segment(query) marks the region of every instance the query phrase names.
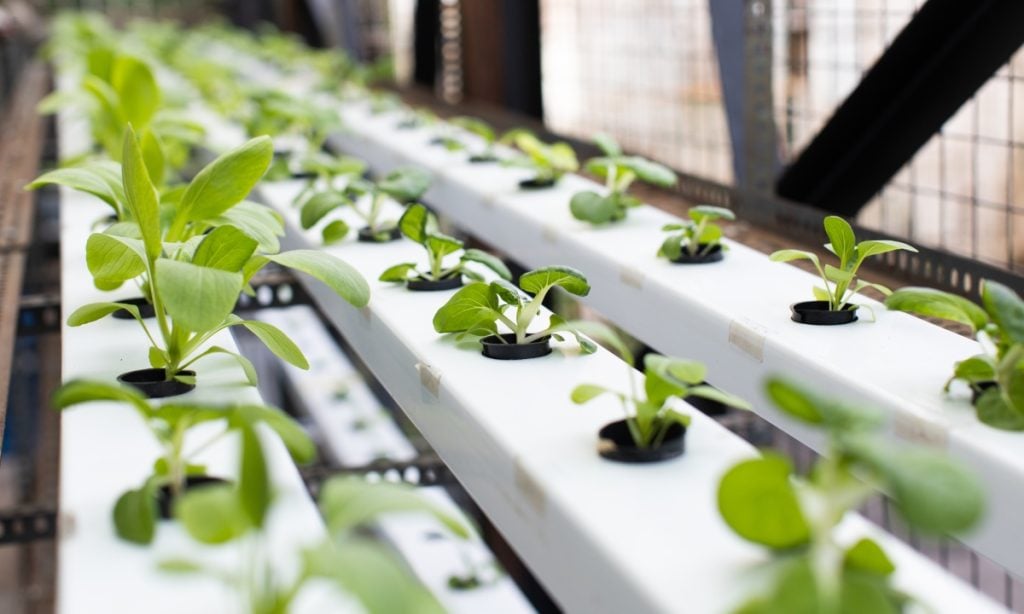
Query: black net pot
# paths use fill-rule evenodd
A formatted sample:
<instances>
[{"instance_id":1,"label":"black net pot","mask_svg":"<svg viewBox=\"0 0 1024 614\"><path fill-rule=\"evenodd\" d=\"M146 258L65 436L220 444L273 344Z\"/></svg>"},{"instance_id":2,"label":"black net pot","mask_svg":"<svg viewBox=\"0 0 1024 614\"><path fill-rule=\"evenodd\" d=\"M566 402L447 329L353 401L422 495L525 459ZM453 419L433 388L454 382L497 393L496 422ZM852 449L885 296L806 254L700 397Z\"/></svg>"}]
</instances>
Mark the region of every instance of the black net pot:
<instances>
[{"instance_id":1,"label":"black net pot","mask_svg":"<svg viewBox=\"0 0 1024 614\"><path fill-rule=\"evenodd\" d=\"M498 157L494 155L484 154L474 154L469 157L469 162L475 164L495 163L499 161Z\"/></svg>"},{"instance_id":2,"label":"black net pot","mask_svg":"<svg viewBox=\"0 0 1024 614\"><path fill-rule=\"evenodd\" d=\"M723 260L724 252L720 244L714 246L705 253L701 253L706 249L707 244L698 244L698 254L694 255L690 254L684 249L678 258L672 259L672 262L679 264L705 264L718 262Z\"/></svg>"},{"instance_id":3,"label":"black net pot","mask_svg":"<svg viewBox=\"0 0 1024 614\"><path fill-rule=\"evenodd\" d=\"M437 280L430 280L419 277L406 281L406 286L409 290L416 291L440 291L458 288L463 285L463 278L461 274L456 274Z\"/></svg>"},{"instance_id":4,"label":"black net pot","mask_svg":"<svg viewBox=\"0 0 1024 614\"><path fill-rule=\"evenodd\" d=\"M172 518L173 506L175 499L172 494L171 489L169 485L162 485L157 492L157 508L159 517L165 520L169 520ZM194 488L218 484L225 484L228 482L217 477L195 475L193 476L187 476L185 480L184 492L187 492Z\"/></svg>"},{"instance_id":5,"label":"black net pot","mask_svg":"<svg viewBox=\"0 0 1024 614\"><path fill-rule=\"evenodd\" d=\"M519 360L537 358L548 355L552 352L549 336L542 337L530 343L522 344L515 344L515 333L508 333L499 335L492 335L481 339L483 355L489 358L501 360Z\"/></svg>"},{"instance_id":6,"label":"black net pot","mask_svg":"<svg viewBox=\"0 0 1024 614\"><path fill-rule=\"evenodd\" d=\"M973 382L970 386L972 394L971 400L972 405L976 405L981 396L988 390L998 386L998 382L993 380L991 381L987 381Z\"/></svg>"},{"instance_id":7,"label":"black net pot","mask_svg":"<svg viewBox=\"0 0 1024 614\"><path fill-rule=\"evenodd\" d=\"M681 456L685 450L685 440L686 428L677 423L673 423L668 429L661 445L655 447L641 448L635 445L629 429L627 421L623 419L605 425L599 432L598 452L601 457L613 461L627 463L650 463L664 461Z\"/></svg>"},{"instance_id":8,"label":"black net pot","mask_svg":"<svg viewBox=\"0 0 1024 614\"><path fill-rule=\"evenodd\" d=\"M155 311L153 305L146 299L142 297L133 298L115 301L117 302L132 305L138 308L140 315L143 319L155 318ZM119 319L134 319L134 316L128 311L124 309L119 309L112 313L113 317Z\"/></svg>"},{"instance_id":9,"label":"black net pot","mask_svg":"<svg viewBox=\"0 0 1024 614\"><path fill-rule=\"evenodd\" d=\"M518 186L522 189L533 190L551 188L557 183L557 179L541 179L533 178L520 181Z\"/></svg>"},{"instance_id":10,"label":"black net pot","mask_svg":"<svg viewBox=\"0 0 1024 614\"><path fill-rule=\"evenodd\" d=\"M119 382L134 387L151 399L171 397L187 393L195 388L195 384L174 380L167 380L165 368L147 368L123 373L116 378ZM195 378L196 373L190 370L180 371L179 375Z\"/></svg>"},{"instance_id":11,"label":"black net pot","mask_svg":"<svg viewBox=\"0 0 1024 614\"><path fill-rule=\"evenodd\" d=\"M843 309L836 311L829 310L829 301L806 301L791 305L792 320L799 323L814 325L838 325L847 324L857 321L856 311L857 307L848 303L843 305Z\"/></svg>"},{"instance_id":12,"label":"black net pot","mask_svg":"<svg viewBox=\"0 0 1024 614\"><path fill-rule=\"evenodd\" d=\"M368 227L359 228L357 235L358 241L368 243L385 243L395 241L401 239L401 231L397 226L390 229L374 232Z\"/></svg>"}]
</instances>

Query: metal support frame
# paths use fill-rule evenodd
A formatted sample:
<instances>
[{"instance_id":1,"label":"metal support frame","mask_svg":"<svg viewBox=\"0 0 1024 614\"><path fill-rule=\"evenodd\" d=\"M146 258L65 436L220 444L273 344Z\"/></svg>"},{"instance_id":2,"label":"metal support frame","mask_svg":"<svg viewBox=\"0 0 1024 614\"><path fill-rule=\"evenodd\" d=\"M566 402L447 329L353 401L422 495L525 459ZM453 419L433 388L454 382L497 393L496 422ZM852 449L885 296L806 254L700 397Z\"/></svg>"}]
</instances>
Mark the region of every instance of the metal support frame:
<instances>
[{"instance_id":1,"label":"metal support frame","mask_svg":"<svg viewBox=\"0 0 1024 614\"><path fill-rule=\"evenodd\" d=\"M0 545L21 544L37 541L53 539L57 535L58 523L56 510L50 508L34 507L22 507L9 510L0 511Z\"/></svg>"},{"instance_id":2,"label":"metal support frame","mask_svg":"<svg viewBox=\"0 0 1024 614\"><path fill-rule=\"evenodd\" d=\"M320 465L301 469L302 476L311 494L317 496L324 482L335 476L361 476L366 479L400 483L416 486L433 486L457 484L456 479L446 464L435 454L425 454L409 461L381 460L366 465L354 467L330 467Z\"/></svg>"}]
</instances>

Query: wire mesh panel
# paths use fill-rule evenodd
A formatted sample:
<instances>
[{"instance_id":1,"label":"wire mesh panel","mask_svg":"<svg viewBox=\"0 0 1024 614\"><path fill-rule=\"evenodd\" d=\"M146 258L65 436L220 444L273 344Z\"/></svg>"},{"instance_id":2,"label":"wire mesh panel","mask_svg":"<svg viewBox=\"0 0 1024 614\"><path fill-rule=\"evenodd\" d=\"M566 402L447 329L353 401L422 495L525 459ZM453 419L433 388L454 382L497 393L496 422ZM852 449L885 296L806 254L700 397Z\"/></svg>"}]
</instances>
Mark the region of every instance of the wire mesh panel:
<instances>
[{"instance_id":1,"label":"wire mesh panel","mask_svg":"<svg viewBox=\"0 0 1024 614\"><path fill-rule=\"evenodd\" d=\"M732 182L732 157L706 0L541 0L543 98L546 122L553 131L588 139L599 130L615 136L627 149L650 156L677 167L721 182Z\"/></svg>"}]
</instances>

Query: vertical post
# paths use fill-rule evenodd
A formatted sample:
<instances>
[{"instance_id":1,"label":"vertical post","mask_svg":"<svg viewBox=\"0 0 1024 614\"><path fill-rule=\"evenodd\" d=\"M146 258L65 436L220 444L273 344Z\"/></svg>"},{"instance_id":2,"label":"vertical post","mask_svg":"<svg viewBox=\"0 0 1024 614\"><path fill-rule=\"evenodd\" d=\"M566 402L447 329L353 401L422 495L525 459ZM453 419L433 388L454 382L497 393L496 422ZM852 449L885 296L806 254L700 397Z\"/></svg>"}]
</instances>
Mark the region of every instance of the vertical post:
<instances>
[{"instance_id":1,"label":"vertical post","mask_svg":"<svg viewBox=\"0 0 1024 614\"><path fill-rule=\"evenodd\" d=\"M773 55L772 32L772 0L744 0L744 59L743 118L744 130L743 149L734 153L743 156L744 175L741 187L745 192L764 195L773 192L778 163L778 154L773 109L772 59Z\"/></svg>"}]
</instances>

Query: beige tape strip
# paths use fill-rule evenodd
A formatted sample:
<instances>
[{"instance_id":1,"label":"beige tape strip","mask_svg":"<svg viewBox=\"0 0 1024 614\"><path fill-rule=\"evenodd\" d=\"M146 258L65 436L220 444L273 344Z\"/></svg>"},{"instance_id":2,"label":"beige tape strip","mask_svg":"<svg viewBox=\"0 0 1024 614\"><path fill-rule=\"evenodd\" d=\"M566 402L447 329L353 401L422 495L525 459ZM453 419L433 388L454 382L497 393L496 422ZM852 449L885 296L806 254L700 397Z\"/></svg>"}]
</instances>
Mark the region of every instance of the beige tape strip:
<instances>
[{"instance_id":1,"label":"beige tape strip","mask_svg":"<svg viewBox=\"0 0 1024 614\"><path fill-rule=\"evenodd\" d=\"M624 267L620 269L619 276L621 282L626 285L638 289L642 289L645 281L645 275L634 267Z\"/></svg>"},{"instance_id":2,"label":"beige tape strip","mask_svg":"<svg viewBox=\"0 0 1024 614\"><path fill-rule=\"evenodd\" d=\"M759 362L764 362L764 356L765 336L750 325L745 324L738 321L731 321L729 329L729 334L728 339L729 343L752 357Z\"/></svg>"},{"instance_id":3,"label":"beige tape strip","mask_svg":"<svg viewBox=\"0 0 1024 614\"><path fill-rule=\"evenodd\" d=\"M514 462L514 481L522 500L527 502L534 512L539 515L543 515L546 509L546 497L543 491L530 474L525 471L522 466L518 457Z\"/></svg>"},{"instance_id":4,"label":"beige tape strip","mask_svg":"<svg viewBox=\"0 0 1024 614\"><path fill-rule=\"evenodd\" d=\"M559 232L555 227L548 225L543 226L541 235L543 240L548 243L553 244L557 244L559 240Z\"/></svg>"},{"instance_id":5,"label":"beige tape strip","mask_svg":"<svg viewBox=\"0 0 1024 614\"><path fill-rule=\"evenodd\" d=\"M910 414L902 413L895 416L893 422L893 432L900 439L944 450L948 447L949 434L947 425L925 420L920 417Z\"/></svg>"},{"instance_id":6,"label":"beige tape strip","mask_svg":"<svg viewBox=\"0 0 1024 614\"><path fill-rule=\"evenodd\" d=\"M441 375L430 366L425 363L418 363L414 366L419 374L421 384L430 394L436 398L439 394Z\"/></svg>"}]
</instances>

